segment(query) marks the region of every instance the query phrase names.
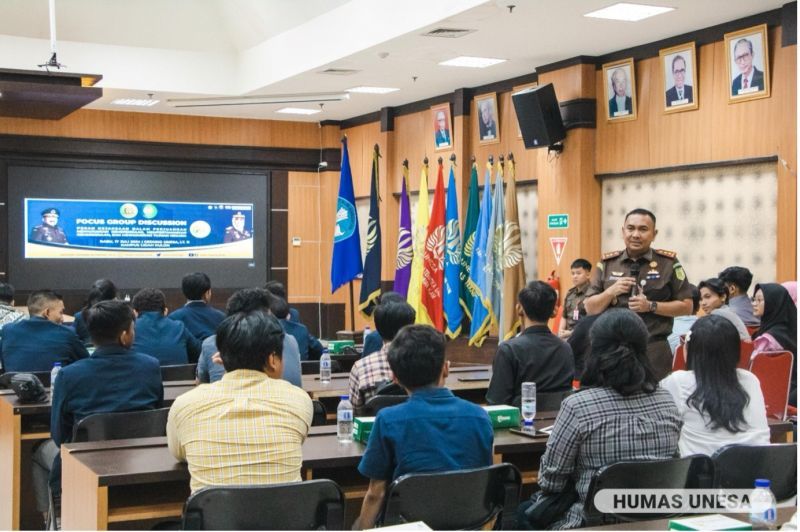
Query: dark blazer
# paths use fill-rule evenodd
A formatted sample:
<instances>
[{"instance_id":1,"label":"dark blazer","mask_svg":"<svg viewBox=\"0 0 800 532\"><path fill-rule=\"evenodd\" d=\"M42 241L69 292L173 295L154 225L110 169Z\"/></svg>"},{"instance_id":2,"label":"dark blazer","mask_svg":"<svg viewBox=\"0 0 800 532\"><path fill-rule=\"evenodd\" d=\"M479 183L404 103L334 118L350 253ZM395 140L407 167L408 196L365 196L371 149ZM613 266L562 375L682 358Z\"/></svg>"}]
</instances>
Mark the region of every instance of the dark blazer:
<instances>
[{"instance_id":1,"label":"dark blazer","mask_svg":"<svg viewBox=\"0 0 800 532\"><path fill-rule=\"evenodd\" d=\"M666 106L671 108L671 102L679 100L677 90L678 89L674 86L667 91L666 92ZM687 99L689 104L693 102L693 87L690 85L684 85L683 92L684 99Z\"/></svg>"},{"instance_id":2,"label":"dark blazer","mask_svg":"<svg viewBox=\"0 0 800 532\"><path fill-rule=\"evenodd\" d=\"M362 354L361 358L364 358L372 353L380 351L383 346L383 340L378 331L374 330L367 335L364 339Z\"/></svg>"},{"instance_id":3,"label":"dark blazer","mask_svg":"<svg viewBox=\"0 0 800 532\"><path fill-rule=\"evenodd\" d=\"M182 322L195 337L202 342L207 337L215 334L216 328L225 318L225 314L202 301L189 301L181 308L176 310L169 314L168 318Z\"/></svg>"},{"instance_id":4,"label":"dark blazer","mask_svg":"<svg viewBox=\"0 0 800 532\"><path fill-rule=\"evenodd\" d=\"M197 362L202 343L193 336L182 322L167 318L161 312L155 311L141 313L135 323L135 339L132 347L134 351L146 354L157 358L161 365L177 365Z\"/></svg>"},{"instance_id":5,"label":"dark blazer","mask_svg":"<svg viewBox=\"0 0 800 532\"><path fill-rule=\"evenodd\" d=\"M444 146L449 146L451 143L449 130L444 130L444 132L441 130L436 130L435 143L437 147Z\"/></svg>"},{"instance_id":6,"label":"dark blazer","mask_svg":"<svg viewBox=\"0 0 800 532\"><path fill-rule=\"evenodd\" d=\"M42 317L34 316L5 326L0 344L0 356L5 371L12 372L50 371L56 361L66 365L89 356L88 351L73 330L66 326L56 324Z\"/></svg>"},{"instance_id":7,"label":"dark blazer","mask_svg":"<svg viewBox=\"0 0 800 532\"><path fill-rule=\"evenodd\" d=\"M309 330L305 325L285 319L282 319L281 323L285 332L295 338L298 344L299 351L301 360L318 360L321 356L323 349L322 345L317 338L310 334Z\"/></svg>"},{"instance_id":8,"label":"dark blazer","mask_svg":"<svg viewBox=\"0 0 800 532\"><path fill-rule=\"evenodd\" d=\"M620 111L617 106L616 99L617 98L613 97L609 100L609 116L613 118L616 113ZM626 96L625 103L625 110L632 114L632 98Z\"/></svg>"},{"instance_id":9,"label":"dark blazer","mask_svg":"<svg viewBox=\"0 0 800 532\"><path fill-rule=\"evenodd\" d=\"M72 325L72 327L77 335L84 344L92 343L85 320L83 319L82 310L75 313Z\"/></svg>"},{"instance_id":10,"label":"dark blazer","mask_svg":"<svg viewBox=\"0 0 800 532\"><path fill-rule=\"evenodd\" d=\"M758 87L758 90L762 90L765 89L763 72L759 70L753 65L753 73L750 85L750 87ZM734 79L732 84L731 93L733 96L737 96L740 89L742 89L742 73Z\"/></svg>"}]
</instances>

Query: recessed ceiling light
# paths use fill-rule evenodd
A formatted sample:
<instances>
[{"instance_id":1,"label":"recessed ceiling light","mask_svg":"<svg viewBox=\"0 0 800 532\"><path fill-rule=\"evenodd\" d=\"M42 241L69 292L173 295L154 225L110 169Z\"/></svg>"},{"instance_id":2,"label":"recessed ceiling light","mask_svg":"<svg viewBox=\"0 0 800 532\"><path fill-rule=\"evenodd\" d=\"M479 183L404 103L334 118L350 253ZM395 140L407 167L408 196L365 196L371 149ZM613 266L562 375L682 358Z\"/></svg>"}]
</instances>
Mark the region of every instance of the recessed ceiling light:
<instances>
[{"instance_id":1,"label":"recessed ceiling light","mask_svg":"<svg viewBox=\"0 0 800 532\"><path fill-rule=\"evenodd\" d=\"M400 90L398 88L386 87L360 86L355 88L346 89L346 92L353 93L380 94L386 94Z\"/></svg>"},{"instance_id":2,"label":"recessed ceiling light","mask_svg":"<svg viewBox=\"0 0 800 532\"><path fill-rule=\"evenodd\" d=\"M463 56L438 63L439 65L446 66L464 67L471 68L484 68L498 64L507 61L504 59L488 58Z\"/></svg>"},{"instance_id":3,"label":"recessed ceiling light","mask_svg":"<svg viewBox=\"0 0 800 532\"><path fill-rule=\"evenodd\" d=\"M129 106L150 107L160 102L156 99L146 99L124 98L119 98L121 99L116 99L110 102L112 105Z\"/></svg>"},{"instance_id":4,"label":"recessed ceiling light","mask_svg":"<svg viewBox=\"0 0 800 532\"><path fill-rule=\"evenodd\" d=\"M316 114L322 111L318 109L311 109L297 108L287 107L276 111L278 113L288 114L309 115Z\"/></svg>"},{"instance_id":5,"label":"recessed ceiling light","mask_svg":"<svg viewBox=\"0 0 800 532\"><path fill-rule=\"evenodd\" d=\"M674 10L676 8L627 3L618 3L611 6L585 14L584 17L598 18L614 20L629 21L633 22L638 21Z\"/></svg>"}]
</instances>

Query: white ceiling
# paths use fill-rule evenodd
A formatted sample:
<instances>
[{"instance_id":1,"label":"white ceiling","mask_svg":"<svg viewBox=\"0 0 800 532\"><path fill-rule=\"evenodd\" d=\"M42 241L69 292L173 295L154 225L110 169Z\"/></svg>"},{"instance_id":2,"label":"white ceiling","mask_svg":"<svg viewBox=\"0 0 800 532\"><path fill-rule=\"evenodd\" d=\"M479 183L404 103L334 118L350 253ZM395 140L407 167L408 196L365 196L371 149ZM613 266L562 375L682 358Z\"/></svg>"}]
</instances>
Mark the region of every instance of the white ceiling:
<instances>
[{"instance_id":1,"label":"white ceiling","mask_svg":"<svg viewBox=\"0 0 800 532\"><path fill-rule=\"evenodd\" d=\"M780 7L787 0L648 0L644 3L675 7L676 11L634 23L584 18L582 14L612 4L613 0L274 0L56 0L58 56L69 72L101 74L105 96L88 107L99 109L291 120L339 120L465 88L532 73L536 66L580 55L601 55ZM35 69L50 56L48 0L0 0L0 68ZM211 96L267 95L340 91L359 85L394 86L401 90L387 95L354 94L349 101L326 103L321 113L307 117L275 114L279 104L189 108L175 108L165 104L165 99ZM462 54L502 58L509 61L483 70L438 66L439 62ZM122 97L146 98L149 92L162 102L143 110L109 105L111 100ZM477 30L459 39L425 38L422 34L438 27ZM356 69L358 73L342 77L318 73L328 68ZM319 108L313 103L293 107ZM506 5L517 4L511 14Z\"/></svg>"}]
</instances>

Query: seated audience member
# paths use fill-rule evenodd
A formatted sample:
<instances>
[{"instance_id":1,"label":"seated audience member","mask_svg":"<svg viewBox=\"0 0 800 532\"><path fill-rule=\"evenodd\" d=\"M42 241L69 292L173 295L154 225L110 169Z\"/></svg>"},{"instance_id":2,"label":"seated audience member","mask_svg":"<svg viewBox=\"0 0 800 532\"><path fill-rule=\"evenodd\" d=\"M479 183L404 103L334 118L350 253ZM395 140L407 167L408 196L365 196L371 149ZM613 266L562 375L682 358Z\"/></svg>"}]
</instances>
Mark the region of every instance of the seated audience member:
<instances>
[{"instance_id":1,"label":"seated audience member","mask_svg":"<svg viewBox=\"0 0 800 532\"><path fill-rule=\"evenodd\" d=\"M389 363L396 382L406 389L410 396L407 402L379 411L358 469L361 474L370 479L368 490L354 528L370 528L375 524L388 484L404 474L413 473L450 471L488 466L492 464L493 430L487 413L479 406L454 396L451 391L443 387L449 370L449 365L445 360L445 336L428 325L409 325L400 330L392 342L388 352Z\"/></svg>"},{"instance_id":2,"label":"seated audience member","mask_svg":"<svg viewBox=\"0 0 800 532\"><path fill-rule=\"evenodd\" d=\"M731 266L719 273L718 278L723 281L729 292L728 304L731 308L742 320L746 326L759 326L759 319L754 315L753 308L748 293L753 277L752 273L747 268L736 266Z\"/></svg>"},{"instance_id":3,"label":"seated audience member","mask_svg":"<svg viewBox=\"0 0 800 532\"><path fill-rule=\"evenodd\" d=\"M373 353L380 351L384 342L377 329L372 331L363 338L363 342L361 358L363 358ZM394 291L389 291L381 294L378 300L378 306L382 303L397 302L406 302L406 298Z\"/></svg>"},{"instance_id":4,"label":"seated audience member","mask_svg":"<svg viewBox=\"0 0 800 532\"><path fill-rule=\"evenodd\" d=\"M690 315L678 316L674 318L672 332L667 338L673 357L681 341L681 337L688 333L692 326L698 319L697 314L700 308L700 292L696 285L690 284L692 295L692 312Z\"/></svg>"},{"instance_id":5,"label":"seated audience member","mask_svg":"<svg viewBox=\"0 0 800 532\"><path fill-rule=\"evenodd\" d=\"M580 390L564 399L540 463L538 483L542 490L520 507L520 528L526 528L525 511L543 495L564 493L574 489L577 493L577 500L561 518L551 524L550 529L577 528L584 522L583 510L591 479L599 468L619 461L636 460L658 460L672 458L677 452L681 425L680 416L669 392L660 388L646 353L648 336L647 328L639 316L627 309L611 309L601 314L591 329L591 350L582 378Z\"/></svg>"},{"instance_id":6,"label":"seated audience member","mask_svg":"<svg viewBox=\"0 0 800 532\"><path fill-rule=\"evenodd\" d=\"M557 300L556 291L547 283L540 281L532 281L519 292L516 309L523 322L521 335L500 343L493 364L493 371L486 397L488 403L520 406L521 383L533 381L537 383L537 393L565 391L570 390L574 372L573 354L569 346L550 331L547 325L548 320L553 316Z\"/></svg>"},{"instance_id":7,"label":"seated audience member","mask_svg":"<svg viewBox=\"0 0 800 532\"><path fill-rule=\"evenodd\" d=\"M588 357L591 350L590 333L591 328L600 314L586 316L579 321L572 333L566 340L572 351L575 366L574 375L574 380L579 380L584 369L585 361Z\"/></svg>"},{"instance_id":8,"label":"seated audience member","mask_svg":"<svg viewBox=\"0 0 800 532\"><path fill-rule=\"evenodd\" d=\"M97 302L115 299L117 298L117 289L113 282L109 279L98 279L93 284L90 289L85 303L81 310L75 313L73 320L72 326L78 336L84 344L90 343L90 337L83 315L86 310Z\"/></svg>"},{"instance_id":9,"label":"seated audience member","mask_svg":"<svg viewBox=\"0 0 800 532\"><path fill-rule=\"evenodd\" d=\"M168 447L175 458L188 463L192 492L210 486L267 484L300 481L302 460L301 448L312 422L313 412L312 401L306 392L282 380L282 349L284 333L277 319L260 310L245 313L236 313L226 318L218 328L216 338L226 372L221 381L207 385L202 385L178 397L170 409L167 428Z\"/></svg>"},{"instance_id":10,"label":"seated audience member","mask_svg":"<svg viewBox=\"0 0 800 532\"><path fill-rule=\"evenodd\" d=\"M4 371L10 372L50 371L55 363L59 362L63 365L88 357L89 353L72 329L62 325L64 305L61 295L49 290L34 291L29 297L27 304L30 317L5 326L0 343L0 357Z\"/></svg>"},{"instance_id":11,"label":"seated audience member","mask_svg":"<svg viewBox=\"0 0 800 532\"><path fill-rule=\"evenodd\" d=\"M268 290L257 288L237 290L228 300L226 309L228 316L236 314L257 311L269 314L272 296ZM218 352L215 334L203 341L201 353L197 368L197 378L200 383L213 383L221 380L226 371L223 365L213 362L214 355ZM282 357L283 379L298 387L302 387L302 382L300 358L297 341L289 334L283 336Z\"/></svg>"},{"instance_id":12,"label":"seated audience member","mask_svg":"<svg viewBox=\"0 0 800 532\"><path fill-rule=\"evenodd\" d=\"M181 308L173 311L168 317L184 323L189 331L201 342L208 337L214 334L216 328L225 317L224 313L212 307L209 303L212 297L211 284L209 277L205 273L197 272L186 275L182 280L182 291L188 302Z\"/></svg>"},{"instance_id":13,"label":"seated audience member","mask_svg":"<svg viewBox=\"0 0 800 532\"><path fill-rule=\"evenodd\" d=\"M563 309L561 320L559 325L558 336L563 339L567 338L571 335L579 319L586 317L586 311L583 304L591 277L591 263L585 259L579 258L572 262L570 269L571 277L573 285L566 294Z\"/></svg>"},{"instance_id":14,"label":"seated audience member","mask_svg":"<svg viewBox=\"0 0 800 532\"><path fill-rule=\"evenodd\" d=\"M2 329L7 325L16 322L25 318L25 314L19 311L14 308L14 287L10 284L0 282L0 339L2 336Z\"/></svg>"},{"instance_id":15,"label":"seated audience member","mask_svg":"<svg viewBox=\"0 0 800 532\"><path fill-rule=\"evenodd\" d=\"M188 330L182 322L166 318L167 309L165 297L162 291L150 288L146 288L139 291L132 300L132 305L137 314L135 325L135 340L132 350L150 355L158 359L161 365L179 365L197 361L201 348L201 344Z\"/></svg>"},{"instance_id":16,"label":"seated audience member","mask_svg":"<svg viewBox=\"0 0 800 532\"><path fill-rule=\"evenodd\" d=\"M795 359L791 374L791 384L789 404L796 405L797 358L797 309L788 292L783 286L773 283L763 283L756 285L752 304L755 316L760 318L760 327L753 335L753 341L754 345L753 356L766 351L790 351Z\"/></svg>"},{"instance_id":17,"label":"seated audience member","mask_svg":"<svg viewBox=\"0 0 800 532\"><path fill-rule=\"evenodd\" d=\"M71 441L74 426L82 419L94 413L121 412L160 408L163 400L163 388L158 360L148 355L138 353L132 350L135 334L134 324L135 316L131 307L123 301L111 300L97 303L85 311L84 316L91 341L97 347L91 357L76 362L62 369L57 376L52 401L50 430L52 438L40 446L34 454L34 482L37 498L37 506L40 511L47 511L47 471L50 470L50 486L54 493L60 493L61 466L58 448L63 444Z\"/></svg>"},{"instance_id":18,"label":"seated audience member","mask_svg":"<svg viewBox=\"0 0 800 532\"><path fill-rule=\"evenodd\" d=\"M698 320L687 335L685 344L688 371L676 371L661 381L661 386L671 394L683 421L679 445L681 457L696 454L712 455L717 450L729 444L756 445L770 444L770 432L768 427L764 400L758 379L748 371L736 368L739 361L739 334L725 317L712 314Z\"/></svg>"},{"instance_id":19,"label":"seated audience member","mask_svg":"<svg viewBox=\"0 0 800 532\"><path fill-rule=\"evenodd\" d=\"M323 346L317 338L310 334L307 327L301 323L289 319L289 304L283 299L273 294L272 293L270 310L273 315L280 320L281 325L285 332L296 340L300 355L300 360L319 360L323 351Z\"/></svg>"},{"instance_id":20,"label":"seated audience member","mask_svg":"<svg viewBox=\"0 0 800 532\"><path fill-rule=\"evenodd\" d=\"M273 295L285 300L288 304L288 295L285 286L280 282L276 280L266 282L264 288ZM301 323L299 311L295 308L291 307L289 309L289 315L288 319L297 323Z\"/></svg>"},{"instance_id":21,"label":"seated audience member","mask_svg":"<svg viewBox=\"0 0 800 532\"><path fill-rule=\"evenodd\" d=\"M392 341L401 328L414 323L416 314L412 306L404 301L389 303L383 302L376 307L374 313L374 318L377 330L381 334L383 345L380 351L372 356L357 360L351 369L349 381L350 400L354 407L362 407L368 399L375 395L378 388L387 381L393 380L388 358L388 351Z\"/></svg>"},{"instance_id":22,"label":"seated audience member","mask_svg":"<svg viewBox=\"0 0 800 532\"><path fill-rule=\"evenodd\" d=\"M751 340L750 335L744 323L728 304L728 292L723 282L717 278L711 278L700 282L698 286L700 293L700 305L706 316L713 314L719 315L728 320L736 327L740 340L749 342Z\"/></svg>"}]
</instances>

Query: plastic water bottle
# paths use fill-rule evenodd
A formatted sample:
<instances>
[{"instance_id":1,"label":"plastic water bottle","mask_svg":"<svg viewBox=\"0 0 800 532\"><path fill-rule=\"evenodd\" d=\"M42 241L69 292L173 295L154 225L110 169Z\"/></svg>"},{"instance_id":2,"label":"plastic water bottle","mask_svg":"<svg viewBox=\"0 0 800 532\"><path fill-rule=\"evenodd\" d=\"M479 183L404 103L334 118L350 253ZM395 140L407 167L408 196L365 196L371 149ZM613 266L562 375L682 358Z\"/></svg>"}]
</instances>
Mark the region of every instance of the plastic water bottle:
<instances>
[{"instance_id":1,"label":"plastic water bottle","mask_svg":"<svg viewBox=\"0 0 800 532\"><path fill-rule=\"evenodd\" d=\"M368 335L371 334L371 330L369 326L365 326L363 333L363 334L362 344L365 343Z\"/></svg>"},{"instance_id":2,"label":"plastic water bottle","mask_svg":"<svg viewBox=\"0 0 800 532\"><path fill-rule=\"evenodd\" d=\"M54 394L56 378L61 369L62 365L61 362L55 362L51 371L50 379L50 387L51 399Z\"/></svg>"},{"instance_id":3,"label":"plastic water bottle","mask_svg":"<svg viewBox=\"0 0 800 532\"><path fill-rule=\"evenodd\" d=\"M521 385L521 413L523 420L523 429L527 430L528 424L533 431L533 423L536 413L536 382L523 382Z\"/></svg>"},{"instance_id":4,"label":"plastic water bottle","mask_svg":"<svg viewBox=\"0 0 800 532\"><path fill-rule=\"evenodd\" d=\"M320 359L320 383L331 383L331 357L327 348L325 348L322 355Z\"/></svg>"},{"instance_id":5,"label":"plastic water bottle","mask_svg":"<svg viewBox=\"0 0 800 532\"><path fill-rule=\"evenodd\" d=\"M777 516L776 500L770 488L770 480L766 479L755 479L755 488L750 497L750 521L754 529L772 529L775 527Z\"/></svg>"},{"instance_id":6,"label":"plastic water bottle","mask_svg":"<svg viewBox=\"0 0 800 532\"><path fill-rule=\"evenodd\" d=\"M353 406L349 399L349 395L340 396L340 402L337 408L337 438L340 443L347 443L352 441L353 437Z\"/></svg>"}]
</instances>

